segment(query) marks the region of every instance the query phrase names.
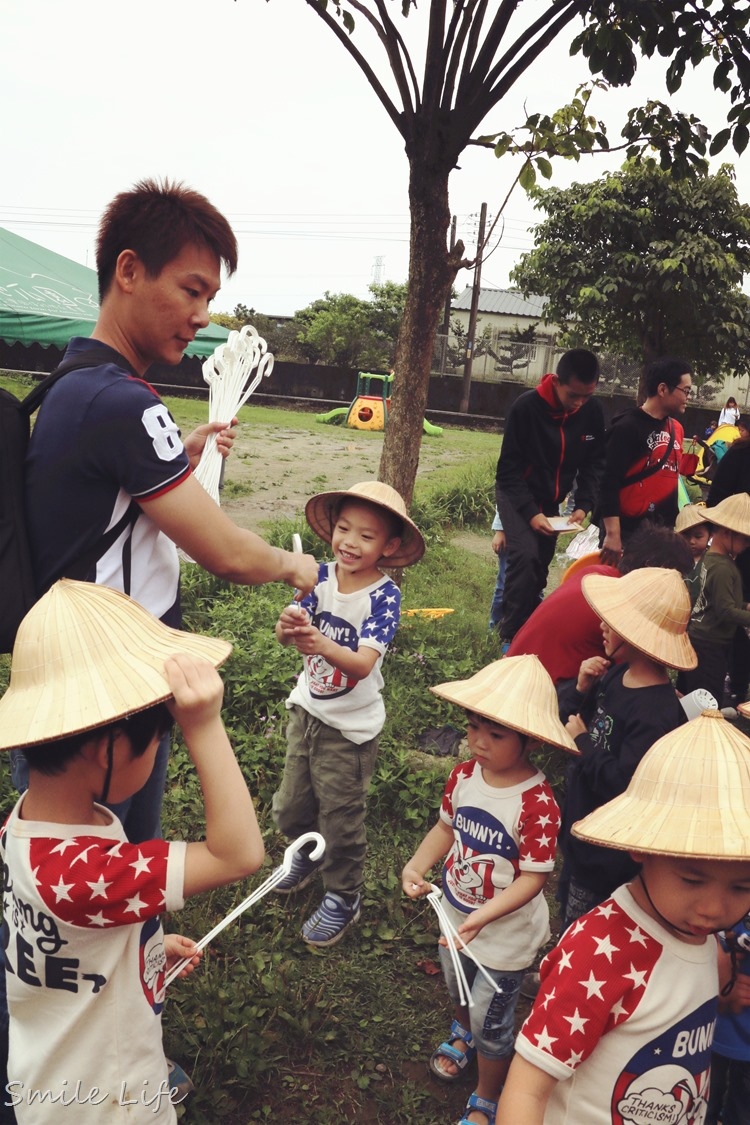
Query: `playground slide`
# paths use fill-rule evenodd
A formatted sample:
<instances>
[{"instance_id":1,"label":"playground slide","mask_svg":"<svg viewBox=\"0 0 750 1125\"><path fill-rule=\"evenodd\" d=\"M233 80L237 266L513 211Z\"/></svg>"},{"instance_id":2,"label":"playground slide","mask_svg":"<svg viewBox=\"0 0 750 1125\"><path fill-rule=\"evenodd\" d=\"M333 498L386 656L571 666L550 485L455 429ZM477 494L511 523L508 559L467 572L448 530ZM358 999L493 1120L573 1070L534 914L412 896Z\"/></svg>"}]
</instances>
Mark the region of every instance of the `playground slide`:
<instances>
[{"instance_id":1,"label":"playground slide","mask_svg":"<svg viewBox=\"0 0 750 1125\"><path fill-rule=\"evenodd\" d=\"M315 415L316 422L339 425L343 424L345 420L350 408L345 407L333 408L328 412ZM444 428L434 425L424 418L423 423L423 432L428 435L433 436L441 436Z\"/></svg>"},{"instance_id":2,"label":"playground slide","mask_svg":"<svg viewBox=\"0 0 750 1125\"><path fill-rule=\"evenodd\" d=\"M349 409L348 407L341 407L333 409L326 413L316 415L315 420L322 423L343 424Z\"/></svg>"}]
</instances>

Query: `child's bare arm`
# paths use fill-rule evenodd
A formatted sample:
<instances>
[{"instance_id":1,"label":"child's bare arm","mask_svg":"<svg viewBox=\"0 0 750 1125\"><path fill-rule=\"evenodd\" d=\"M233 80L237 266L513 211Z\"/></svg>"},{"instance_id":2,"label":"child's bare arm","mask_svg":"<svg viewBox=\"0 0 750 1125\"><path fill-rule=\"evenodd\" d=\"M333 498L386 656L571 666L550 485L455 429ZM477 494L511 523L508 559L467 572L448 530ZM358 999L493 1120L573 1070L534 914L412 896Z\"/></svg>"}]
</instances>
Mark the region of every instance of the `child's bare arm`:
<instances>
[{"instance_id":1,"label":"child's bare arm","mask_svg":"<svg viewBox=\"0 0 750 1125\"><path fill-rule=\"evenodd\" d=\"M204 798L206 826L206 841L188 844L185 862L184 895L189 896L242 878L257 870L264 859L264 848L252 800L229 741L221 719L223 683L211 663L186 654L180 654L165 661L165 674L174 697L167 705L182 730L189 753L198 774Z\"/></svg>"},{"instance_id":2,"label":"child's bare arm","mask_svg":"<svg viewBox=\"0 0 750 1125\"><path fill-rule=\"evenodd\" d=\"M499 1102L495 1125L543 1125L545 1110L548 1101L557 1080L518 1055L514 1056Z\"/></svg>"},{"instance_id":3,"label":"child's bare arm","mask_svg":"<svg viewBox=\"0 0 750 1125\"><path fill-rule=\"evenodd\" d=\"M361 646L355 651L338 644L310 623L295 628L291 641L297 648L299 652L305 655L320 655L331 665L337 668L348 676L363 679L369 675L376 663L380 654L379 650L368 646Z\"/></svg>"},{"instance_id":4,"label":"child's bare arm","mask_svg":"<svg viewBox=\"0 0 750 1125\"><path fill-rule=\"evenodd\" d=\"M522 872L508 887L470 914L465 922L458 927L458 934L468 943L490 922L513 913L529 902L541 892L547 880L547 873Z\"/></svg>"},{"instance_id":5,"label":"child's bare arm","mask_svg":"<svg viewBox=\"0 0 750 1125\"><path fill-rule=\"evenodd\" d=\"M424 878L425 874L447 855L453 843L454 837L452 828L440 819L427 834L411 859L407 862L402 871L402 887L405 894L412 898L417 898L430 892L432 887Z\"/></svg>"}]
</instances>

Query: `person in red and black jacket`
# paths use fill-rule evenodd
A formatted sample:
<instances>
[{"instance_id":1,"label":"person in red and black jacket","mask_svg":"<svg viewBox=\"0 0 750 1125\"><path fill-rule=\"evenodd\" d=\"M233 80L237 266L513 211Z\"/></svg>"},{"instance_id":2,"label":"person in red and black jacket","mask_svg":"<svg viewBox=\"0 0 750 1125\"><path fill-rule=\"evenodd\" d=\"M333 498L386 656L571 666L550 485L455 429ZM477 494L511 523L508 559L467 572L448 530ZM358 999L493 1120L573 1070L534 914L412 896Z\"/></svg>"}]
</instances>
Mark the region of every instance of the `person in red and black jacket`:
<instances>
[{"instance_id":1,"label":"person in red and black jacket","mask_svg":"<svg viewBox=\"0 0 750 1125\"><path fill-rule=\"evenodd\" d=\"M605 424L601 405L593 398L600 373L596 356L584 349L571 349L561 357L555 374L546 374L537 388L518 397L508 414L496 475L496 500L507 543L508 554L503 613L499 629L503 649L541 601L556 543L556 533L547 518L559 513L559 504L571 490L575 478L575 508L570 521L580 523L593 506L603 465Z\"/></svg>"},{"instance_id":2,"label":"person in red and black jacket","mask_svg":"<svg viewBox=\"0 0 750 1125\"><path fill-rule=\"evenodd\" d=\"M683 414L692 391L692 369L687 361L667 355L652 362L645 372L646 399L640 407L633 408L615 417L607 434L606 459L596 517L605 532L601 543L603 564L618 565L624 542L645 520L673 528L678 512L678 488L680 459L684 438L682 425L675 419Z\"/></svg>"}]
</instances>

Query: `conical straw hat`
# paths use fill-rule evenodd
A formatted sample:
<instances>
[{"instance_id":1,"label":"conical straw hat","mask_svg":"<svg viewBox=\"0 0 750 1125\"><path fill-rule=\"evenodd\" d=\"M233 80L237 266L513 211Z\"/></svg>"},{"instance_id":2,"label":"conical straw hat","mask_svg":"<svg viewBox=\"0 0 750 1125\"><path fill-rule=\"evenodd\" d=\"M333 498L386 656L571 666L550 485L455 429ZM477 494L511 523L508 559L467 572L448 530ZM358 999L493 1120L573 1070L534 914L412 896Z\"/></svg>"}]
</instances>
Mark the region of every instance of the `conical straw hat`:
<instances>
[{"instance_id":1,"label":"conical straw hat","mask_svg":"<svg viewBox=\"0 0 750 1125\"><path fill-rule=\"evenodd\" d=\"M750 497L745 491L727 497L714 507L700 509L702 519L718 526L739 534L750 536Z\"/></svg>"},{"instance_id":2,"label":"conical straw hat","mask_svg":"<svg viewBox=\"0 0 750 1125\"><path fill-rule=\"evenodd\" d=\"M172 693L162 671L166 658L183 652L203 657L217 667L231 654L231 645L223 640L169 629L126 595L103 586L63 579L55 584L29 611L19 627L13 651L10 686L0 701L0 749L21 747L52 740L101 726L170 698Z\"/></svg>"},{"instance_id":3,"label":"conical straw hat","mask_svg":"<svg viewBox=\"0 0 750 1125\"><path fill-rule=\"evenodd\" d=\"M584 575L581 588L587 600L599 617L625 641L654 660L669 667L687 670L697 666L697 657L687 635L687 628L691 609L689 596L683 579L678 571L655 567L643 567L618 578L600 575Z\"/></svg>"},{"instance_id":4,"label":"conical straw hat","mask_svg":"<svg viewBox=\"0 0 750 1125\"><path fill-rule=\"evenodd\" d=\"M572 826L573 835L583 840L621 850L709 859L750 859L750 740L724 719L719 711L704 711L700 716L660 738L642 758L625 792Z\"/></svg>"},{"instance_id":5,"label":"conical straw hat","mask_svg":"<svg viewBox=\"0 0 750 1125\"><path fill-rule=\"evenodd\" d=\"M410 566L421 559L425 550L424 540L418 528L408 515L403 498L395 489L383 482L375 481L365 481L353 485L347 490L330 491L318 494L309 499L305 508L306 519L313 531L327 543L331 543L333 530L339 505L344 498L355 500L361 499L382 508L395 515L402 521L403 529L400 546L397 551L381 561L390 568Z\"/></svg>"},{"instance_id":6,"label":"conical straw hat","mask_svg":"<svg viewBox=\"0 0 750 1125\"><path fill-rule=\"evenodd\" d=\"M491 663L469 679L440 684L429 689L435 694L447 700L500 725L506 726L546 743L558 746L576 755L580 753L559 718L557 695L549 674L535 655L523 655L515 657L507 657Z\"/></svg>"},{"instance_id":7,"label":"conical straw hat","mask_svg":"<svg viewBox=\"0 0 750 1125\"><path fill-rule=\"evenodd\" d=\"M705 522L705 507L701 505L686 504L680 511L676 520L674 529L676 533L682 533L692 528Z\"/></svg>"}]
</instances>

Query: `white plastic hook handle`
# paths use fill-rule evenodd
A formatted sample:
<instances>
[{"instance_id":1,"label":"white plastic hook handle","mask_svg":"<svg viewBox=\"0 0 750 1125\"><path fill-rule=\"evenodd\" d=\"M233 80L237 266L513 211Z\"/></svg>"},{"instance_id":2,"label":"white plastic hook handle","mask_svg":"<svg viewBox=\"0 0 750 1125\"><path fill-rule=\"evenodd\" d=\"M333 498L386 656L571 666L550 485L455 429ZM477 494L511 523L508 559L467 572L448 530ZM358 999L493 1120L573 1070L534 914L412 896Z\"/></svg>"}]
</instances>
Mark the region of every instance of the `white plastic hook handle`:
<instances>
[{"instance_id":1,"label":"white plastic hook handle","mask_svg":"<svg viewBox=\"0 0 750 1125\"><path fill-rule=\"evenodd\" d=\"M297 852L306 845L314 841L316 845L309 854L309 858L313 860L318 860L323 856L325 849L325 841L321 834L313 831L311 831L299 837L286 848L283 856L281 865L284 875L288 874L291 868L292 864Z\"/></svg>"},{"instance_id":2,"label":"white plastic hook handle","mask_svg":"<svg viewBox=\"0 0 750 1125\"><path fill-rule=\"evenodd\" d=\"M202 950L216 936L248 908L263 897L289 873L295 854L301 847L314 841L315 845L309 857L317 861L323 855L325 848L325 839L317 831L304 834L288 846L285 850L282 862L265 881L261 884L196 944L196 952ZM165 989L175 979L194 954L178 961L166 975L164 985Z\"/></svg>"}]
</instances>

